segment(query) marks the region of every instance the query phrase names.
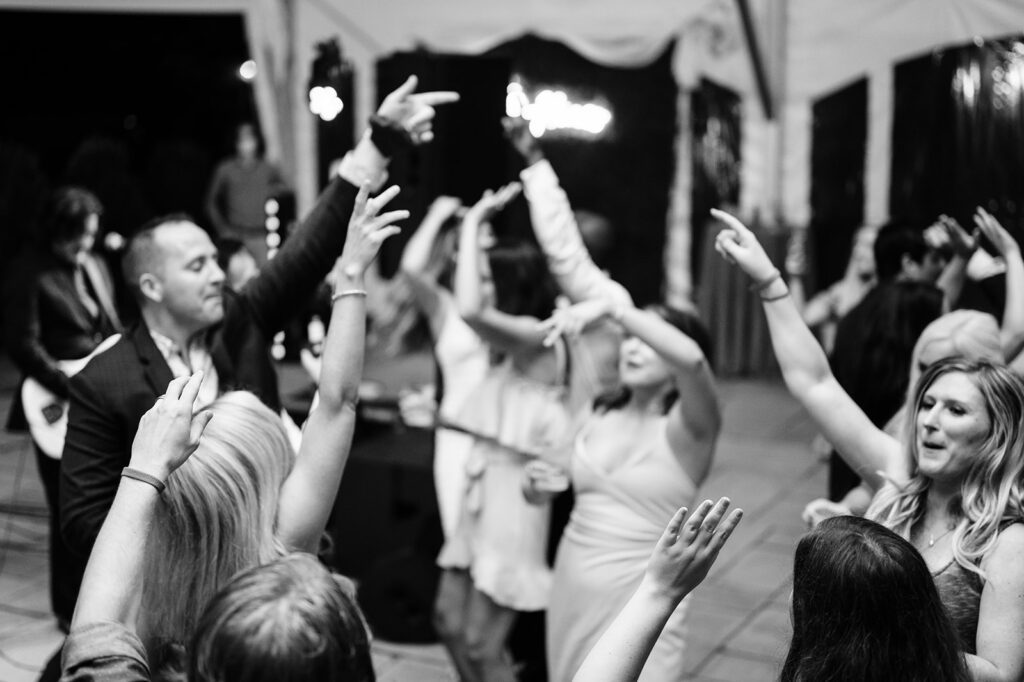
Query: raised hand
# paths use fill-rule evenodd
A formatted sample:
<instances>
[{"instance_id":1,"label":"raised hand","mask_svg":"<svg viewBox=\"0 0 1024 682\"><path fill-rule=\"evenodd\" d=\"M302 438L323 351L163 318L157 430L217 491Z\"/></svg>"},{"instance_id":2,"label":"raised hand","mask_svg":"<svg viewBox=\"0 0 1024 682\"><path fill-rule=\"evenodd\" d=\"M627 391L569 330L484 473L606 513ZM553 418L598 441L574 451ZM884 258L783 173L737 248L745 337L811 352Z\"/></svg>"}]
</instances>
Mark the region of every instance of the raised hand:
<instances>
[{"instance_id":1,"label":"raised hand","mask_svg":"<svg viewBox=\"0 0 1024 682\"><path fill-rule=\"evenodd\" d=\"M467 219L472 219L479 223L487 222L495 215L502 210L522 192L522 185L518 182L510 182L496 191L486 190L480 200L470 208L467 214Z\"/></svg>"},{"instance_id":2,"label":"raised hand","mask_svg":"<svg viewBox=\"0 0 1024 682\"><path fill-rule=\"evenodd\" d=\"M433 140L432 122L435 116L435 106L458 101L460 97L457 92L441 91L414 93L418 84L418 79L414 74L395 90L384 98L376 115L392 128L403 130L414 144L422 144Z\"/></svg>"},{"instance_id":3,"label":"raised hand","mask_svg":"<svg viewBox=\"0 0 1024 682\"><path fill-rule=\"evenodd\" d=\"M194 415L194 406L203 378L203 372L198 372L189 377L176 378L170 382L164 395L158 398L155 404L142 416L132 447L130 467L151 475L165 482L170 473L183 464L198 446L204 430L212 417L209 411Z\"/></svg>"},{"instance_id":4,"label":"raised hand","mask_svg":"<svg viewBox=\"0 0 1024 682\"><path fill-rule=\"evenodd\" d=\"M539 328L545 332L544 346L551 346L560 336L569 339L576 338L588 327L601 318L611 314L612 308L610 302L604 299L592 299L572 305L559 304L548 319L538 323Z\"/></svg>"},{"instance_id":5,"label":"raised hand","mask_svg":"<svg viewBox=\"0 0 1024 682\"><path fill-rule=\"evenodd\" d=\"M977 238L979 231L977 228L971 235L953 218L944 214L939 217L937 225L941 227L945 234L947 243L950 245L955 254L965 259L969 259L977 247Z\"/></svg>"},{"instance_id":6,"label":"raised hand","mask_svg":"<svg viewBox=\"0 0 1024 682\"><path fill-rule=\"evenodd\" d=\"M1000 255L1004 257L1009 253L1019 251L1019 245L1006 229L990 214L980 206L975 210L974 221L978 231L986 237Z\"/></svg>"},{"instance_id":7,"label":"raised hand","mask_svg":"<svg viewBox=\"0 0 1024 682\"><path fill-rule=\"evenodd\" d=\"M528 165L532 165L545 157L538 141L529 130L529 124L523 119L506 117L501 120L506 136L517 151Z\"/></svg>"},{"instance_id":8,"label":"raised hand","mask_svg":"<svg viewBox=\"0 0 1024 682\"><path fill-rule=\"evenodd\" d=\"M435 198L428 210L428 214L431 218L436 219L442 222L454 215L463 207L461 200L455 197L441 195Z\"/></svg>"},{"instance_id":9,"label":"raised hand","mask_svg":"<svg viewBox=\"0 0 1024 682\"><path fill-rule=\"evenodd\" d=\"M669 523L658 542L649 562L643 581L659 593L671 598L676 602L680 601L704 579L725 543L742 518L743 510L737 509L725 516L731 501L724 497L714 504L709 500L704 501L685 522L686 508L679 509Z\"/></svg>"},{"instance_id":10,"label":"raised hand","mask_svg":"<svg viewBox=\"0 0 1024 682\"><path fill-rule=\"evenodd\" d=\"M716 250L726 261L737 265L756 282L764 282L776 276L777 270L753 233L737 218L719 209L711 209L712 216L724 223L725 227L717 235L715 243Z\"/></svg>"},{"instance_id":11,"label":"raised hand","mask_svg":"<svg viewBox=\"0 0 1024 682\"><path fill-rule=\"evenodd\" d=\"M401 231L393 222L409 218L408 210L399 210L378 214L400 191L397 186L392 186L374 198L369 198L369 188L365 184L357 195L348 227L348 231L342 255L337 261L335 267L335 276L339 271L349 278L362 276L378 254L381 245L385 240Z\"/></svg>"}]
</instances>

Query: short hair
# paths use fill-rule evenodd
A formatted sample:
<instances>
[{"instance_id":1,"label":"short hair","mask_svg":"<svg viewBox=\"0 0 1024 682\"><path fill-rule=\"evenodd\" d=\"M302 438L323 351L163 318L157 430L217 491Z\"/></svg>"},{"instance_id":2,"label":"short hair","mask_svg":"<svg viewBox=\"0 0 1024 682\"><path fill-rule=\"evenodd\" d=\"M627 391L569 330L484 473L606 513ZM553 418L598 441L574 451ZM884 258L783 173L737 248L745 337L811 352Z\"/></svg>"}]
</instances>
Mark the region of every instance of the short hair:
<instances>
[{"instance_id":1,"label":"short hair","mask_svg":"<svg viewBox=\"0 0 1024 682\"><path fill-rule=\"evenodd\" d=\"M46 211L39 237L42 244L49 246L78 239L85 233L87 220L90 215L102 215L102 205L96 196L88 190L78 187L63 187L54 192Z\"/></svg>"},{"instance_id":2,"label":"short hair","mask_svg":"<svg viewBox=\"0 0 1024 682\"><path fill-rule=\"evenodd\" d=\"M262 158L265 153L265 140L259 126L255 121L249 120L243 120L233 127L230 143L232 153L236 149L239 137L244 129L249 129L256 141L256 156Z\"/></svg>"},{"instance_id":3,"label":"short hair","mask_svg":"<svg viewBox=\"0 0 1024 682\"><path fill-rule=\"evenodd\" d=\"M201 618L191 647L188 678L192 682L308 682L331 680L342 682L371 682L375 679L365 621L351 593L311 555L292 554L266 565L243 571L212 599Z\"/></svg>"},{"instance_id":4,"label":"short hair","mask_svg":"<svg viewBox=\"0 0 1024 682\"><path fill-rule=\"evenodd\" d=\"M126 285L130 290L137 301L142 302L142 295L139 286L139 279L143 274L153 272L159 267L159 253L155 243L155 231L160 227L167 224L185 222L194 224L194 220L189 214L182 212L177 212L156 217L148 221L137 231L130 238L125 248L121 263L123 277Z\"/></svg>"},{"instance_id":5,"label":"short hair","mask_svg":"<svg viewBox=\"0 0 1024 682\"><path fill-rule=\"evenodd\" d=\"M893 220L883 226L879 230L873 246L878 280L890 280L898 276L902 268L902 259L904 255L909 256L914 262L921 263L929 249L924 237L923 231L906 222Z\"/></svg>"},{"instance_id":6,"label":"short hair","mask_svg":"<svg viewBox=\"0 0 1024 682\"><path fill-rule=\"evenodd\" d=\"M782 682L809 680L861 680L873 682L894 679L919 682L939 679L960 682L969 680L959 638L943 606L928 567L916 549L899 535L872 521L850 516L829 518L800 540L794 558L792 605L793 636L781 674Z\"/></svg>"}]
</instances>

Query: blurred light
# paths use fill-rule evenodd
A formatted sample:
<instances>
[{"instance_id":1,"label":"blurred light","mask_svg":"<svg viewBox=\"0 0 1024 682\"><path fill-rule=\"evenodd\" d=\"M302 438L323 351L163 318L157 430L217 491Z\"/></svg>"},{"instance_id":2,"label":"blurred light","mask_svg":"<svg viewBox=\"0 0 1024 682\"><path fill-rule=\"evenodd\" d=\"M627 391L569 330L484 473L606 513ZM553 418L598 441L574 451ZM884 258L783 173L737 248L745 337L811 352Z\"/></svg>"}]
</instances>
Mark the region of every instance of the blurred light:
<instances>
[{"instance_id":1,"label":"blurred light","mask_svg":"<svg viewBox=\"0 0 1024 682\"><path fill-rule=\"evenodd\" d=\"M279 202L275 199L271 198L266 201L265 206L265 213L272 216L277 214L279 210Z\"/></svg>"},{"instance_id":2,"label":"blurred light","mask_svg":"<svg viewBox=\"0 0 1024 682\"><path fill-rule=\"evenodd\" d=\"M270 215L265 220L265 226L268 231L273 232L277 231L280 226L280 221L278 217L274 215Z\"/></svg>"},{"instance_id":3,"label":"blurred light","mask_svg":"<svg viewBox=\"0 0 1024 682\"><path fill-rule=\"evenodd\" d=\"M280 246L281 242L281 238L279 234L275 232L271 232L266 236L266 240L267 246L272 249L276 249Z\"/></svg>"},{"instance_id":4,"label":"blurred light","mask_svg":"<svg viewBox=\"0 0 1024 682\"><path fill-rule=\"evenodd\" d=\"M239 75L242 80L249 82L253 81L256 77L258 72L256 62L250 59L242 63L239 69Z\"/></svg>"},{"instance_id":5,"label":"blurred light","mask_svg":"<svg viewBox=\"0 0 1024 682\"><path fill-rule=\"evenodd\" d=\"M542 90L532 102L520 83L514 82L508 85L506 99L506 114L513 118L521 118L529 122L530 133L537 137L541 137L548 131L566 131L593 136L597 136L603 133L612 119L612 113L605 107L592 102L584 103L572 102L565 91L548 89Z\"/></svg>"},{"instance_id":6,"label":"blurred light","mask_svg":"<svg viewBox=\"0 0 1024 682\"><path fill-rule=\"evenodd\" d=\"M309 90L309 103L311 112L317 115L324 121L333 121L343 109L344 105L335 88L330 86L315 86Z\"/></svg>"}]
</instances>

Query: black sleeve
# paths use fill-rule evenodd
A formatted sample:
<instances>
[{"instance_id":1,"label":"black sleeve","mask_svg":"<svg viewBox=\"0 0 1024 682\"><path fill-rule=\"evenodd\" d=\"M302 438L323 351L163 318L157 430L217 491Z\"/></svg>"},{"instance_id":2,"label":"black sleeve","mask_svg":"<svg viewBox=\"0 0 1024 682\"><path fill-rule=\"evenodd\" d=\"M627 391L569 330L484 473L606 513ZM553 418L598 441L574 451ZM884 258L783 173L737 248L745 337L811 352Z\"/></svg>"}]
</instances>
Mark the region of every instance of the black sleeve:
<instances>
[{"instance_id":1,"label":"black sleeve","mask_svg":"<svg viewBox=\"0 0 1024 682\"><path fill-rule=\"evenodd\" d=\"M320 196L315 206L296 231L290 235L277 255L262 268L260 275L249 282L240 293L253 315L256 322L268 337L283 327L287 320L312 297L318 285L325 277L342 251L347 231L347 225L353 209L357 188L341 179L336 179Z\"/></svg>"},{"instance_id":2,"label":"black sleeve","mask_svg":"<svg viewBox=\"0 0 1024 682\"><path fill-rule=\"evenodd\" d=\"M13 361L25 375L33 378L60 398L68 398L68 379L42 344L39 311L40 300L38 274L33 267L15 267L11 272L3 288L6 345Z\"/></svg>"}]
</instances>

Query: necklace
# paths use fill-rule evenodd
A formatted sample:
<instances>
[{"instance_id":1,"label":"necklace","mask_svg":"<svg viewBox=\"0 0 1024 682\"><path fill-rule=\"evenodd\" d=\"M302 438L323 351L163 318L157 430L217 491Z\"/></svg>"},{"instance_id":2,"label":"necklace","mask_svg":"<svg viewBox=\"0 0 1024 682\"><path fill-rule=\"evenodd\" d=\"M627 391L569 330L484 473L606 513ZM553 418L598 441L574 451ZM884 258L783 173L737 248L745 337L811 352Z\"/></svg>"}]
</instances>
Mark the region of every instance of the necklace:
<instances>
[{"instance_id":1,"label":"necklace","mask_svg":"<svg viewBox=\"0 0 1024 682\"><path fill-rule=\"evenodd\" d=\"M953 531L955 527L950 527L944 532L936 537L930 532L929 533L928 547L930 548L934 547L935 543Z\"/></svg>"}]
</instances>

